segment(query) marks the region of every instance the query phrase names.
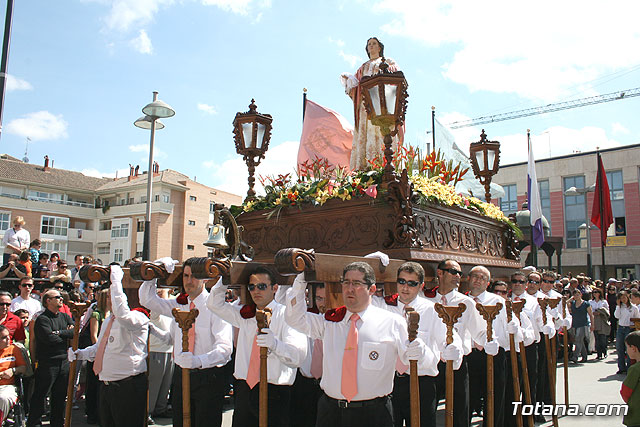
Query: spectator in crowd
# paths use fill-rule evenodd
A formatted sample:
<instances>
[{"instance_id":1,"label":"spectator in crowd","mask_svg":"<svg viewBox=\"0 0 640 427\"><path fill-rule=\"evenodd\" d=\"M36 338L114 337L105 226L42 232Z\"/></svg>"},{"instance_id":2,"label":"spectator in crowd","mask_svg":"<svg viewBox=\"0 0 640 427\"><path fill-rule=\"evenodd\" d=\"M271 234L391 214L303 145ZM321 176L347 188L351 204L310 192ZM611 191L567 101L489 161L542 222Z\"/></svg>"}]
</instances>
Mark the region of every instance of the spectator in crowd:
<instances>
[{"instance_id":1,"label":"spectator in crowd","mask_svg":"<svg viewBox=\"0 0 640 427\"><path fill-rule=\"evenodd\" d=\"M594 324L595 348L597 355L597 359L600 360L607 357L607 338L610 333L611 326L609 320L610 312L607 300L603 298L603 291L599 288L595 288L592 292L593 298L590 302L594 317Z\"/></svg>"},{"instance_id":2,"label":"spectator in crowd","mask_svg":"<svg viewBox=\"0 0 640 427\"><path fill-rule=\"evenodd\" d=\"M23 251L19 256L19 263L23 265L25 267L27 276L32 277L32 265L29 252L25 251Z\"/></svg>"},{"instance_id":3,"label":"spectator in crowd","mask_svg":"<svg viewBox=\"0 0 640 427\"><path fill-rule=\"evenodd\" d=\"M30 239L30 235L28 231L24 229L25 221L22 216L16 216L13 222L13 227L5 232L3 239L4 252L3 261L3 265L8 262L9 255L14 254L18 255L29 248Z\"/></svg>"},{"instance_id":4,"label":"spectator in crowd","mask_svg":"<svg viewBox=\"0 0 640 427\"><path fill-rule=\"evenodd\" d=\"M630 361L625 350L625 338L630 332L632 323L630 319L640 317L637 307L630 302L629 294L623 290L618 293L617 302L614 315L618 320L618 326L616 336L616 349L618 357L618 370L617 374L625 374L630 365Z\"/></svg>"},{"instance_id":5,"label":"spectator in crowd","mask_svg":"<svg viewBox=\"0 0 640 427\"><path fill-rule=\"evenodd\" d=\"M11 303L11 294L5 291L0 291L0 325L3 325L8 328L12 341L19 341L24 342L26 338L24 327L21 320L9 310Z\"/></svg>"},{"instance_id":6,"label":"spectator in crowd","mask_svg":"<svg viewBox=\"0 0 640 427\"><path fill-rule=\"evenodd\" d=\"M73 322L70 316L59 311L63 305L62 294L56 289L51 289L43 294L42 302L45 309L36 319L34 328L37 345L37 358L38 364L35 374L34 392L30 402L30 411L27 423L28 427L41 425L41 417L44 413L45 396L50 392L50 426L55 427L61 427L64 423L64 410L69 371L69 363L67 359L68 340L73 337Z\"/></svg>"},{"instance_id":7,"label":"spectator in crowd","mask_svg":"<svg viewBox=\"0 0 640 427\"><path fill-rule=\"evenodd\" d=\"M60 257L58 253L54 252L50 254L49 262L47 263L47 267L50 273L57 269L57 264L60 259Z\"/></svg>"},{"instance_id":8,"label":"spectator in crowd","mask_svg":"<svg viewBox=\"0 0 640 427\"><path fill-rule=\"evenodd\" d=\"M582 299L582 293L580 289L576 288L572 290L572 299L570 306L570 311L572 318L572 323L571 327L575 337L575 350L573 353L571 361L578 364L578 356L581 356L580 363L583 363L587 361L588 352L585 343L589 337L589 329L593 330L594 326L594 320L592 310L590 304Z\"/></svg>"},{"instance_id":9,"label":"spectator in crowd","mask_svg":"<svg viewBox=\"0 0 640 427\"><path fill-rule=\"evenodd\" d=\"M10 410L18 399L17 391L14 385L16 374L22 374L26 372L26 363L22 355L21 350L11 343L10 333L6 327L0 325L0 426L4 423Z\"/></svg>"},{"instance_id":10,"label":"spectator in crowd","mask_svg":"<svg viewBox=\"0 0 640 427\"><path fill-rule=\"evenodd\" d=\"M9 311L14 312L19 309L26 309L29 314L29 318L33 317L36 313L42 309L41 302L31 297L31 295L34 285L33 279L29 277L23 277L20 282L20 295L13 299Z\"/></svg>"},{"instance_id":11,"label":"spectator in crowd","mask_svg":"<svg viewBox=\"0 0 640 427\"><path fill-rule=\"evenodd\" d=\"M78 253L74 258L74 267L70 270L71 278L72 283L75 289L80 291L82 294L84 291L84 282L80 279L79 274L80 270L84 264L83 265L84 257Z\"/></svg>"},{"instance_id":12,"label":"spectator in crowd","mask_svg":"<svg viewBox=\"0 0 640 427\"><path fill-rule=\"evenodd\" d=\"M48 278L49 274L49 271L47 266L49 258L49 255L45 253L40 253L38 257L37 262L33 264L33 278Z\"/></svg>"},{"instance_id":13,"label":"spectator in crowd","mask_svg":"<svg viewBox=\"0 0 640 427\"><path fill-rule=\"evenodd\" d=\"M10 254L6 262L0 269L0 279L20 279L26 276L26 270L25 266L19 263L19 258L17 254ZM8 291L17 293L18 283L16 280L2 280L2 289Z\"/></svg>"},{"instance_id":14,"label":"spectator in crowd","mask_svg":"<svg viewBox=\"0 0 640 427\"><path fill-rule=\"evenodd\" d=\"M41 253L40 248L41 250L41 244L42 244L40 239L35 239L30 243L29 250L30 258L33 266L35 266L39 261L39 257Z\"/></svg>"},{"instance_id":15,"label":"spectator in crowd","mask_svg":"<svg viewBox=\"0 0 640 427\"><path fill-rule=\"evenodd\" d=\"M18 309L12 313L21 320L25 332L28 331L29 324L30 320L30 316L29 312L25 309ZM25 333L26 338L24 344L25 348L29 349L29 338L30 338L28 333Z\"/></svg>"},{"instance_id":16,"label":"spectator in crowd","mask_svg":"<svg viewBox=\"0 0 640 427\"><path fill-rule=\"evenodd\" d=\"M608 283L605 287L606 291L606 299L609 306L610 317L609 318L611 326L611 332L608 338L609 342L615 342L617 331L617 319L614 314L617 303L617 290L613 284Z\"/></svg>"},{"instance_id":17,"label":"spectator in crowd","mask_svg":"<svg viewBox=\"0 0 640 427\"><path fill-rule=\"evenodd\" d=\"M173 374L173 362L172 357L173 347L172 343L168 343L152 334L149 339L149 413L152 417L165 418L171 418L172 416L168 409L168 400ZM156 311L152 311L150 319L155 328L170 333L171 325L174 319L160 314ZM157 291L158 296L163 299L169 299L169 289L160 287Z\"/></svg>"},{"instance_id":18,"label":"spectator in crowd","mask_svg":"<svg viewBox=\"0 0 640 427\"><path fill-rule=\"evenodd\" d=\"M67 261L59 260L57 264L57 269L51 272L50 277L50 281L53 283L58 283L71 284L71 280L72 280L70 271L68 270Z\"/></svg>"}]
</instances>

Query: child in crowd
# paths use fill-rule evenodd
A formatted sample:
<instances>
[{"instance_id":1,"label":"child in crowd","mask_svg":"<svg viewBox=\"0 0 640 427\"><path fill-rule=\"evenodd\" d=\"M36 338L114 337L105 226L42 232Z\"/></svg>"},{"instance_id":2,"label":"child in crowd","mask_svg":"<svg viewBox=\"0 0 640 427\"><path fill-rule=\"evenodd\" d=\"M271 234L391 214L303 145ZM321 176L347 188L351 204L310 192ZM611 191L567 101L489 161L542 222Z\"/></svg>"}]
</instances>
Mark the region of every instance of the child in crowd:
<instances>
[{"instance_id":1,"label":"child in crowd","mask_svg":"<svg viewBox=\"0 0 640 427\"><path fill-rule=\"evenodd\" d=\"M629 409L623 419L623 424L627 426L640 426L640 363L635 363L629 367L627 375L622 385L620 392ZM640 331L636 331L627 335L625 339L626 350L630 358L639 361L640 359Z\"/></svg>"},{"instance_id":2,"label":"child in crowd","mask_svg":"<svg viewBox=\"0 0 640 427\"><path fill-rule=\"evenodd\" d=\"M41 251L41 240L39 239L35 239L30 243L29 252L32 264L33 265L35 266L39 262L39 258Z\"/></svg>"}]
</instances>

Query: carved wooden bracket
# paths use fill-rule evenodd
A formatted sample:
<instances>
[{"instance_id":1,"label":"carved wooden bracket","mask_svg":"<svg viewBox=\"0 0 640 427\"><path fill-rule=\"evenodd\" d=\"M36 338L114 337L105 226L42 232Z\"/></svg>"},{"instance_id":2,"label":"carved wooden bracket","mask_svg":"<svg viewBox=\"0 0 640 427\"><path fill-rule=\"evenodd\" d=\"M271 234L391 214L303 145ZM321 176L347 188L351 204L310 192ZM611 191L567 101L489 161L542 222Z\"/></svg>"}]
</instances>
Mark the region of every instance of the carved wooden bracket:
<instances>
[{"instance_id":1,"label":"carved wooden bracket","mask_svg":"<svg viewBox=\"0 0 640 427\"><path fill-rule=\"evenodd\" d=\"M110 279L110 267L106 266L96 265L84 265L79 272L80 279L84 282L97 282L106 281Z\"/></svg>"},{"instance_id":2,"label":"carved wooden bracket","mask_svg":"<svg viewBox=\"0 0 640 427\"><path fill-rule=\"evenodd\" d=\"M179 327L182 331L182 352L189 352L189 344L188 331L193 325L199 313L199 310L194 308L189 311L184 311L177 308L173 308L172 313Z\"/></svg>"},{"instance_id":3,"label":"carved wooden bracket","mask_svg":"<svg viewBox=\"0 0 640 427\"><path fill-rule=\"evenodd\" d=\"M216 278L216 277L229 275L232 263L228 258L219 259L206 257L201 257L193 260L191 267L192 274L198 279Z\"/></svg>"},{"instance_id":4,"label":"carved wooden bracket","mask_svg":"<svg viewBox=\"0 0 640 427\"><path fill-rule=\"evenodd\" d=\"M540 306L542 313L543 320L543 324L547 324L547 315L546 310L549 305L549 299L545 298L538 298L538 302Z\"/></svg>"},{"instance_id":5,"label":"carved wooden bracket","mask_svg":"<svg viewBox=\"0 0 640 427\"><path fill-rule=\"evenodd\" d=\"M315 270L315 255L313 250L306 250L295 248L285 248L280 250L275 254L274 261L275 266L279 274L286 276L296 275L306 270Z\"/></svg>"},{"instance_id":6,"label":"carved wooden bracket","mask_svg":"<svg viewBox=\"0 0 640 427\"><path fill-rule=\"evenodd\" d=\"M266 308L263 310L256 310L256 321L258 326L259 332L260 334L263 328L268 328L270 324L271 319L272 311L270 308Z\"/></svg>"},{"instance_id":7,"label":"carved wooden bracket","mask_svg":"<svg viewBox=\"0 0 640 427\"><path fill-rule=\"evenodd\" d=\"M526 300L522 300L520 301L510 301L511 305L511 308L513 312L516 316L519 321L520 319L520 315L526 303Z\"/></svg>"},{"instance_id":8,"label":"carved wooden bracket","mask_svg":"<svg viewBox=\"0 0 640 427\"><path fill-rule=\"evenodd\" d=\"M476 304L476 308L485 320L487 324L487 341L493 341L493 330L492 325L493 321L496 317L502 308L502 304L499 302L494 305L483 305L479 303Z\"/></svg>"},{"instance_id":9,"label":"carved wooden bracket","mask_svg":"<svg viewBox=\"0 0 640 427\"><path fill-rule=\"evenodd\" d=\"M407 170L403 169L400 180L393 180L388 183L386 199L388 203L392 206L394 214L392 227L388 232L388 236L384 243L385 248L408 247L420 247L424 246L417 236L416 221L416 217L413 211L412 201L413 195L413 185L409 180Z\"/></svg>"},{"instance_id":10,"label":"carved wooden bracket","mask_svg":"<svg viewBox=\"0 0 640 427\"><path fill-rule=\"evenodd\" d=\"M405 315L407 319L408 327L408 338L411 343L417 338L417 334L419 323L420 317L419 313L412 307L406 306L404 307Z\"/></svg>"},{"instance_id":11,"label":"carved wooden bracket","mask_svg":"<svg viewBox=\"0 0 640 427\"><path fill-rule=\"evenodd\" d=\"M466 305L463 303L459 303L458 306L445 306L440 303L435 303L434 307L439 316L447 326L447 336L446 341L447 345L453 343L453 328L458 319L462 316L463 313L466 309Z\"/></svg>"},{"instance_id":12,"label":"carved wooden bracket","mask_svg":"<svg viewBox=\"0 0 640 427\"><path fill-rule=\"evenodd\" d=\"M159 278L163 278L165 279L169 277L169 275L163 263L155 263L151 262L145 261L142 262L133 262L128 265L131 277L135 280L140 280L147 281Z\"/></svg>"}]
</instances>

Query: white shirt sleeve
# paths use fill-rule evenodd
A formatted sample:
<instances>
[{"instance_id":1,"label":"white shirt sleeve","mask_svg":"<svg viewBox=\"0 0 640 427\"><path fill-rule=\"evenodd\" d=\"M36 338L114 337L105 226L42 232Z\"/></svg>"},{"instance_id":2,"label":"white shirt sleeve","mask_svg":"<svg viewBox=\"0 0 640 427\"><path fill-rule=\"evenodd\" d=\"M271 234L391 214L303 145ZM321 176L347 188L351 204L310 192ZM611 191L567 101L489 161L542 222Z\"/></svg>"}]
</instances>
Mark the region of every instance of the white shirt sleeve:
<instances>
[{"instance_id":1,"label":"white shirt sleeve","mask_svg":"<svg viewBox=\"0 0 640 427\"><path fill-rule=\"evenodd\" d=\"M296 292L292 289L287 295L285 314L286 323L294 329L314 339L323 339L325 328L325 322L324 315L307 312L304 294L304 290Z\"/></svg>"},{"instance_id":2,"label":"white shirt sleeve","mask_svg":"<svg viewBox=\"0 0 640 427\"><path fill-rule=\"evenodd\" d=\"M152 311L168 317L173 318L173 316L171 312L173 308L177 308L178 306L177 302L172 299L166 299L160 298L157 294L156 282L155 279L151 281L145 281L140 287L138 293L141 305L148 308Z\"/></svg>"}]
</instances>

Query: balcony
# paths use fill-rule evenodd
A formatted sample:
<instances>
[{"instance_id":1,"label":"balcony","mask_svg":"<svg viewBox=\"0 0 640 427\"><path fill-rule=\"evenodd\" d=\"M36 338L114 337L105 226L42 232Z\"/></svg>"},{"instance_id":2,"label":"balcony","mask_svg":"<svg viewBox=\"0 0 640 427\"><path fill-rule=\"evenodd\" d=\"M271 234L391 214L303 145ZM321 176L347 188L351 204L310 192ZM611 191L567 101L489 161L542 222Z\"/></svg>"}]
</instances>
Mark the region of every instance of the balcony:
<instances>
[{"instance_id":1,"label":"balcony","mask_svg":"<svg viewBox=\"0 0 640 427\"><path fill-rule=\"evenodd\" d=\"M101 209L96 210L98 213L98 218L102 219L107 218L127 216L143 216L146 212L146 203L138 203L134 204L130 204L111 206L103 213ZM168 215L172 214L174 205L171 203L167 203L159 201L155 201L151 203L152 209L152 213L163 213Z\"/></svg>"},{"instance_id":2,"label":"balcony","mask_svg":"<svg viewBox=\"0 0 640 427\"><path fill-rule=\"evenodd\" d=\"M95 242L96 240L96 232L93 230L78 229L74 228L69 228L67 233L68 241L74 241Z\"/></svg>"},{"instance_id":3,"label":"balcony","mask_svg":"<svg viewBox=\"0 0 640 427\"><path fill-rule=\"evenodd\" d=\"M71 204L58 203L54 203L38 200L20 198L4 195L0 195L0 208L21 209L34 211L61 216L68 216L86 219L96 217L96 209L91 205L81 206L75 205L80 202L67 202Z\"/></svg>"}]
</instances>

